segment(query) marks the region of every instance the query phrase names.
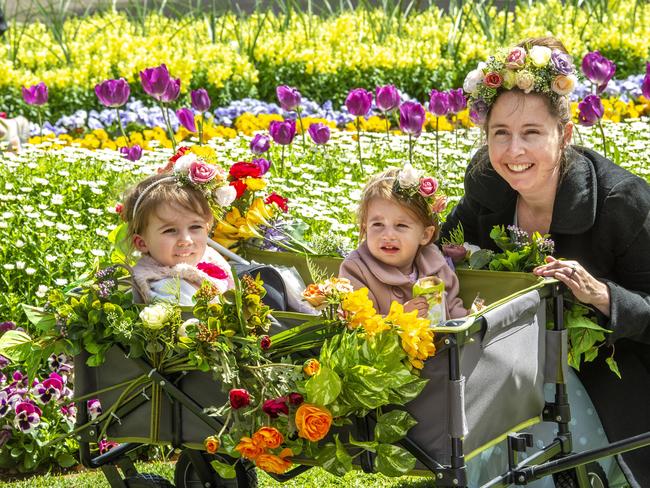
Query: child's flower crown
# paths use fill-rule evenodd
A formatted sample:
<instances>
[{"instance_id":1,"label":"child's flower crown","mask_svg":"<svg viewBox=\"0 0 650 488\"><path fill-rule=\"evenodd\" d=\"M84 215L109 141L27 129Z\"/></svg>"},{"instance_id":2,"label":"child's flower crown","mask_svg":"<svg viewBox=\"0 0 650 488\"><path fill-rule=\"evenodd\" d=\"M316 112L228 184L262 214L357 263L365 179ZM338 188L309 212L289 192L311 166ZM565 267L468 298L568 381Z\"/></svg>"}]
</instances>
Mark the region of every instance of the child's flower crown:
<instances>
[{"instance_id":1,"label":"child's flower crown","mask_svg":"<svg viewBox=\"0 0 650 488\"><path fill-rule=\"evenodd\" d=\"M204 195L215 217L220 218L225 208L230 206L234 201L237 195L236 189L230 185L227 179L229 174L218 165L210 163L186 147L182 147L170 159L167 165L159 170L159 173L169 173L168 177L160 178L141 191L134 205L132 218L135 217L138 207L146 195L158 185L164 182L176 181L179 186L187 185L197 189Z\"/></svg>"},{"instance_id":2,"label":"child's flower crown","mask_svg":"<svg viewBox=\"0 0 650 488\"><path fill-rule=\"evenodd\" d=\"M442 211L446 206L446 200L444 196L440 195L436 195L439 185L438 181L433 177L423 175L423 171L415 169L410 163L406 163L400 171L394 181L392 188L392 192L403 199L407 200L423 198L427 204L428 208L432 214L436 214Z\"/></svg>"},{"instance_id":3,"label":"child's flower crown","mask_svg":"<svg viewBox=\"0 0 650 488\"><path fill-rule=\"evenodd\" d=\"M486 62L480 62L475 70L470 71L464 80L463 87L464 91L468 93L470 105L470 116L473 122L479 124L483 123L490 107L494 102L500 91L517 88L527 93L534 92L544 94L554 100L558 97L570 94L575 88L577 81L575 70L571 56L556 49L552 50L545 46L530 46L499 50L496 55L490 56Z\"/></svg>"}]
</instances>

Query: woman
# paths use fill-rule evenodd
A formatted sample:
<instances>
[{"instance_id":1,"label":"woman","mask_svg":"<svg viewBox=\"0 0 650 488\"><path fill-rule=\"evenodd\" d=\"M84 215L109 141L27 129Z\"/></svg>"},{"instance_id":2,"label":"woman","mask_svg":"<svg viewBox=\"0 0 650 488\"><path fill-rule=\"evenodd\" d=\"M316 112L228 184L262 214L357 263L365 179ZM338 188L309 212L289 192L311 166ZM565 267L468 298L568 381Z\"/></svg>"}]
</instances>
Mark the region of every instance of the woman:
<instances>
[{"instance_id":1,"label":"woman","mask_svg":"<svg viewBox=\"0 0 650 488\"><path fill-rule=\"evenodd\" d=\"M577 299L595 310L602 325L613 332L606 337L611 347L601 347L599 356L592 362L582 364L579 376L595 405L610 441L650 431L650 188L646 182L591 150L570 145L573 127L567 95L572 91L575 81L573 64L561 42L552 37L526 40L517 47L488 60L467 76L464 87L470 94L471 114L484 130L487 144L472 158L465 177L465 194L442 227L441 238L449 237L451 231L462 223L466 242L497 250L489 235L494 225L516 225L529 233L551 234L559 260L552 258L533 272L539 276L553 277L566 284ZM650 486L650 447L623 455L625 462L634 475L639 486ZM618 379L609 369L605 361L613 351L623 379Z\"/></svg>"}]
</instances>

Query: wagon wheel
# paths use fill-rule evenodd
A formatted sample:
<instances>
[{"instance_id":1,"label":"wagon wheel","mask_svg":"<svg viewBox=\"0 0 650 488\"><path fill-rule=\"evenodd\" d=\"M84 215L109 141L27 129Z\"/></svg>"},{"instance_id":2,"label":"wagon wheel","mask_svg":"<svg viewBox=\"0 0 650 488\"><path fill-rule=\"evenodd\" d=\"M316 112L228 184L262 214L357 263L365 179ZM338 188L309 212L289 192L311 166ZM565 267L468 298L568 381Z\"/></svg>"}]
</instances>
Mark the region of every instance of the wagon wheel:
<instances>
[{"instance_id":1,"label":"wagon wheel","mask_svg":"<svg viewBox=\"0 0 650 488\"><path fill-rule=\"evenodd\" d=\"M156 474L148 473L138 473L137 475L128 477L124 480L124 482L128 488L174 488L174 485L167 479Z\"/></svg>"},{"instance_id":2,"label":"wagon wheel","mask_svg":"<svg viewBox=\"0 0 650 488\"><path fill-rule=\"evenodd\" d=\"M586 467L587 475L589 482L589 487L585 488L609 488L609 484L605 472L598 462L588 463ZM574 470L568 470L553 475L554 484L556 488L579 488L576 474Z\"/></svg>"},{"instance_id":3,"label":"wagon wheel","mask_svg":"<svg viewBox=\"0 0 650 488\"><path fill-rule=\"evenodd\" d=\"M258 484L257 475L256 471L253 465L239 461L235 465L236 477L233 479L225 479L220 477L212 468L209 463L213 460L217 459L224 461L233 462L233 459L201 452L202 457L209 470L211 488L257 488ZM177 488L206 488L200 478L198 469L193 463L187 450L183 450L176 464L174 480Z\"/></svg>"}]
</instances>

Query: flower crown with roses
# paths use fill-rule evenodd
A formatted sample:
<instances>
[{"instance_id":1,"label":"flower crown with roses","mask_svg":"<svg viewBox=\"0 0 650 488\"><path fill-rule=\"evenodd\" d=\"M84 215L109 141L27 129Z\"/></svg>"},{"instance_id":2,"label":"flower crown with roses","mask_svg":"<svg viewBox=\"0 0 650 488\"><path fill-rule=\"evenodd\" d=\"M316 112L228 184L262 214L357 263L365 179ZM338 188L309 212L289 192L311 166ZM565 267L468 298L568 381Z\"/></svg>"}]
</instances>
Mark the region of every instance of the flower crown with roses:
<instances>
[{"instance_id":1,"label":"flower crown with roses","mask_svg":"<svg viewBox=\"0 0 650 488\"><path fill-rule=\"evenodd\" d=\"M143 189L138 196L133 207L132 218L134 218L140 204L149 192L162 183L175 181L178 186L189 186L199 190L206 199L215 218L221 218L225 208L229 207L234 201L237 195L236 189L230 185L227 179L229 174L221 167L206 160L193 152L190 148L181 147L169 160L165 167L158 169L159 173L169 173L169 176L158 179Z\"/></svg>"},{"instance_id":2,"label":"flower crown with roses","mask_svg":"<svg viewBox=\"0 0 650 488\"><path fill-rule=\"evenodd\" d=\"M443 211L446 206L446 198L442 195L436 194L439 186L437 179L431 176L425 176L422 170L415 169L410 163L406 163L394 179L392 187L392 193L403 200L411 201L424 200L429 213L433 216Z\"/></svg>"},{"instance_id":3,"label":"flower crown with roses","mask_svg":"<svg viewBox=\"0 0 650 488\"><path fill-rule=\"evenodd\" d=\"M468 95L470 106L470 116L473 122L479 124L483 123L489 109L501 91L517 88L526 93L534 92L546 95L555 101L558 97L569 95L575 88L577 81L576 72L571 56L557 49L551 49L545 46L536 45L498 50L496 54L491 56L484 62L480 62L476 69L469 72L464 81L463 88Z\"/></svg>"}]
</instances>

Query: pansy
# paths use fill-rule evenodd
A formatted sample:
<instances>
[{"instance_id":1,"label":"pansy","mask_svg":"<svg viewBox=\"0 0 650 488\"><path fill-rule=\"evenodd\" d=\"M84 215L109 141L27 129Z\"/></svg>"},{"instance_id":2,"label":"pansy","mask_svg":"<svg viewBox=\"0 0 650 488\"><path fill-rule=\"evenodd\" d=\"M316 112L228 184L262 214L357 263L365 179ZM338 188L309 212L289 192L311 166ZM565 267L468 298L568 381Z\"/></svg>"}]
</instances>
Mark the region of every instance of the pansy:
<instances>
[{"instance_id":1,"label":"pansy","mask_svg":"<svg viewBox=\"0 0 650 488\"><path fill-rule=\"evenodd\" d=\"M39 425L42 412L36 405L28 401L19 402L15 407L14 427L24 433L28 433L34 430Z\"/></svg>"},{"instance_id":2,"label":"pansy","mask_svg":"<svg viewBox=\"0 0 650 488\"><path fill-rule=\"evenodd\" d=\"M64 386L62 378L58 374L53 372L50 376L41 383L38 383L32 387L32 393L41 403L46 404L53 400L58 400L62 395Z\"/></svg>"},{"instance_id":3,"label":"pansy","mask_svg":"<svg viewBox=\"0 0 650 488\"><path fill-rule=\"evenodd\" d=\"M90 420L94 420L102 414L102 407L98 399L92 399L87 402L86 406L87 410Z\"/></svg>"}]
</instances>

